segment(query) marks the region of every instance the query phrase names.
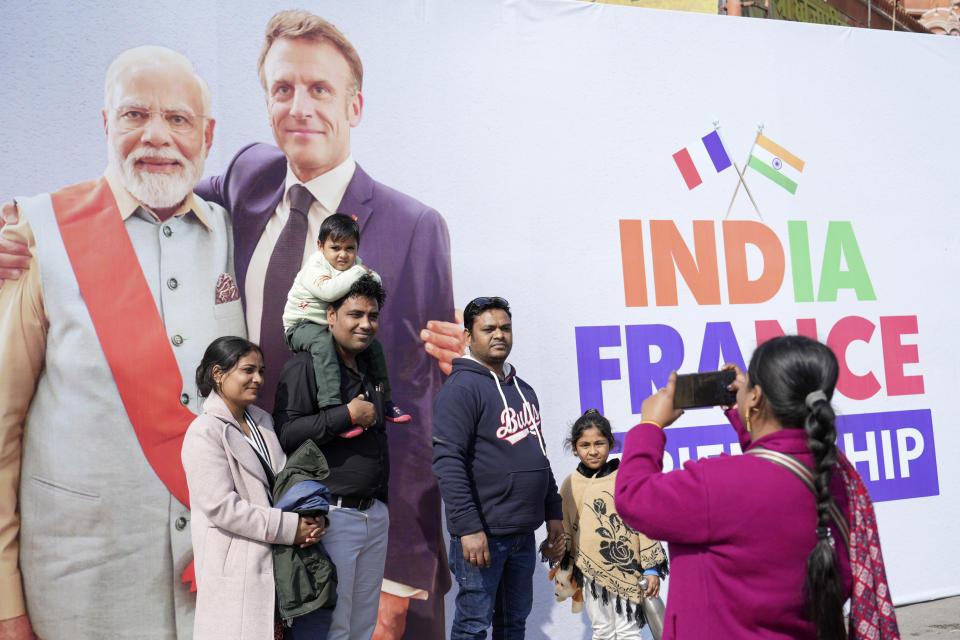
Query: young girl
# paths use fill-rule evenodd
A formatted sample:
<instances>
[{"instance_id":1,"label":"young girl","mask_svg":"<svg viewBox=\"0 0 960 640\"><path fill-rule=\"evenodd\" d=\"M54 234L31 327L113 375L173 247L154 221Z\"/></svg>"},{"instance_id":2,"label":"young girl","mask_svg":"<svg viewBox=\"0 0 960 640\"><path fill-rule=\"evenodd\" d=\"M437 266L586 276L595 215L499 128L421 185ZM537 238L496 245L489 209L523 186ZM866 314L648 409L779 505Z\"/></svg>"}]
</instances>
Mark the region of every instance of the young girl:
<instances>
[{"instance_id":1,"label":"young girl","mask_svg":"<svg viewBox=\"0 0 960 640\"><path fill-rule=\"evenodd\" d=\"M563 502L563 526L571 542L569 557L562 562L574 561L574 576L583 589L585 605L594 631L593 640L624 640L641 638L641 627L645 624L640 603L643 597L653 597L659 593L659 580L668 573L667 559L661 544L630 528L618 516L614 503L614 491L619 459L607 460L614 441L609 421L596 410L591 408L574 423L567 443L580 460L577 470L565 479L560 491ZM638 583L644 575L649 583L644 593Z\"/></svg>"}]
</instances>

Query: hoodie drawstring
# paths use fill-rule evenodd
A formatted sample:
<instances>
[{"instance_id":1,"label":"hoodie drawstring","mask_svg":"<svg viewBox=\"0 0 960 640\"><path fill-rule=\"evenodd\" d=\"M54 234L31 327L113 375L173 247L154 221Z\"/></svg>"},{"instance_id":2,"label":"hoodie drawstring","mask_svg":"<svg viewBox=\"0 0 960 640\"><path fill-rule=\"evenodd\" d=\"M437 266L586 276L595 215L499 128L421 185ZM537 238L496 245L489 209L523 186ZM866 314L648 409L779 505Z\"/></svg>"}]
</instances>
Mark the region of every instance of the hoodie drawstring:
<instances>
[{"instance_id":1,"label":"hoodie drawstring","mask_svg":"<svg viewBox=\"0 0 960 640\"><path fill-rule=\"evenodd\" d=\"M531 426L528 428L533 431L544 456L547 456L546 452L542 432L537 426L531 415ZM503 391L499 382L499 378L494 371L489 371L494 379L504 405L504 409L510 409ZM525 407L529 405L517 381L517 378L515 375L513 378L514 385L518 392Z\"/></svg>"},{"instance_id":2,"label":"hoodie drawstring","mask_svg":"<svg viewBox=\"0 0 960 640\"><path fill-rule=\"evenodd\" d=\"M506 399L502 389L499 383L499 378L494 371L489 371L495 381L498 391L501 397L502 401L504 405L504 409L508 409L509 407Z\"/></svg>"}]
</instances>

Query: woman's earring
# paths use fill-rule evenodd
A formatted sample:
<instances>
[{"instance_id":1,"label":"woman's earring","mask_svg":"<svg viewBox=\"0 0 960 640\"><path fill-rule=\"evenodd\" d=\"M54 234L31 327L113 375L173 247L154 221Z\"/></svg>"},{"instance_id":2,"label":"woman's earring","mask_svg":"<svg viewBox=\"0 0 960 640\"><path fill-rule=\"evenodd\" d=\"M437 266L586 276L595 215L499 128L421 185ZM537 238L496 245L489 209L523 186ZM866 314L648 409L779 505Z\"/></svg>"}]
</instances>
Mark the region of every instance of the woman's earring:
<instances>
[{"instance_id":1,"label":"woman's earring","mask_svg":"<svg viewBox=\"0 0 960 640\"><path fill-rule=\"evenodd\" d=\"M748 433L752 433L751 418L750 420L751 414L755 411L759 410L755 407L748 410L746 417L746 429Z\"/></svg>"}]
</instances>

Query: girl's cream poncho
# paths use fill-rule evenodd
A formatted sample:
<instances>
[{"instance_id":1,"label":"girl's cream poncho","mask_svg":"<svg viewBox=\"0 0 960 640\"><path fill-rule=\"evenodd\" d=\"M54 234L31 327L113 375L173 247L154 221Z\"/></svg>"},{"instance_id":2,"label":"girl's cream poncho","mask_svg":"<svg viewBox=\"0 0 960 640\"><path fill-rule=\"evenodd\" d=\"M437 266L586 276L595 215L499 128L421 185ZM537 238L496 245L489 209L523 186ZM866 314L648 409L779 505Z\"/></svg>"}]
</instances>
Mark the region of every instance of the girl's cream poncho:
<instances>
[{"instance_id":1,"label":"girl's cream poncho","mask_svg":"<svg viewBox=\"0 0 960 640\"><path fill-rule=\"evenodd\" d=\"M585 594L589 591L592 597L599 597L605 602L616 596L618 603L625 601L627 615L631 616L644 596L638 584L645 569L656 568L661 578L668 573L668 562L661 544L634 530L623 522L617 514L614 503L614 491L619 459L611 459L595 473L581 464L576 471L566 478L560 490L562 501L564 531L572 538L571 557L578 573L582 574L581 582Z\"/></svg>"}]
</instances>

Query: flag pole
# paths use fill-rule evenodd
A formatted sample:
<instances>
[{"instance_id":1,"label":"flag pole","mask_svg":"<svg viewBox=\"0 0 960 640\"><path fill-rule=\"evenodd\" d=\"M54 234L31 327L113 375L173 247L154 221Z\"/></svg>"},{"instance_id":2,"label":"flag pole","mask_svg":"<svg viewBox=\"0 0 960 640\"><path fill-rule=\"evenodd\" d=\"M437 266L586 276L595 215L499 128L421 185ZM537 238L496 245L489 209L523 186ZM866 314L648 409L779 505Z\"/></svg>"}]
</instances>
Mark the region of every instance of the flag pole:
<instances>
[{"instance_id":1,"label":"flag pole","mask_svg":"<svg viewBox=\"0 0 960 640\"><path fill-rule=\"evenodd\" d=\"M739 179L732 197L725 216L724 219L727 219L731 210L732 210L732 206L739 191L740 186L743 180L742 173L739 169L735 162L733 164L738 174Z\"/></svg>"},{"instance_id":2,"label":"flag pole","mask_svg":"<svg viewBox=\"0 0 960 640\"><path fill-rule=\"evenodd\" d=\"M739 179L729 205L724 219L727 219L732 209L732 206L739 191L740 185L742 184L751 202L761 221L764 220L750 191L743 178L744 173L748 167L749 159L756 144L757 140L762 132L764 126L762 123L758 126L758 130L753 144L748 154L748 159L742 172L734 161L733 165L738 174ZM718 125L715 121L715 127Z\"/></svg>"},{"instance_id":3,"label":"flag pole","mask_svg":"<svg viewBox=\"0 0 960 640\"><path fill-rule=\"evenodd\" d=\"M726 214L724 219L728 218L734 200L739 190L742 179L742 175L736 163L732 161L732 163L738 175L738 182ZM713 123L715 130L720 138L724 148L729 148L723 140L723 137L719 130L719 121L714 119Z\"/></svg>"},{"instance_id":4,"label":"flag pole","mask_svg":"<svg viewBox=\"0 0 960 640\"><path fill-rule=\"evenodd\" d=\"M741 181L743 184L745 190L761 221L763 221L763 218L749 188L743 180L743 173L741 173ZM730 208L728 208L727 216L729 214ZM745 165L743 172L745 173L746 167ZM732 200L731 202L731 209L732 207ZM734 164L735 168L736 166L735 162Z\"/></svg>"},{"instance_id":5,"label":"flag pole","mask_svg":"<svg viewBox=\"0 0 960 640\"><path fill-rule=\"evenodd\" d=\"M745 190L759 217L762 222L763 218L748 186L743 179L741 173L741 180L743 184ZM743 172L744 174L747 168L747 165L745 165ZM751 154L752 156L752 149Z\"/></svg>"}]
</instances>

